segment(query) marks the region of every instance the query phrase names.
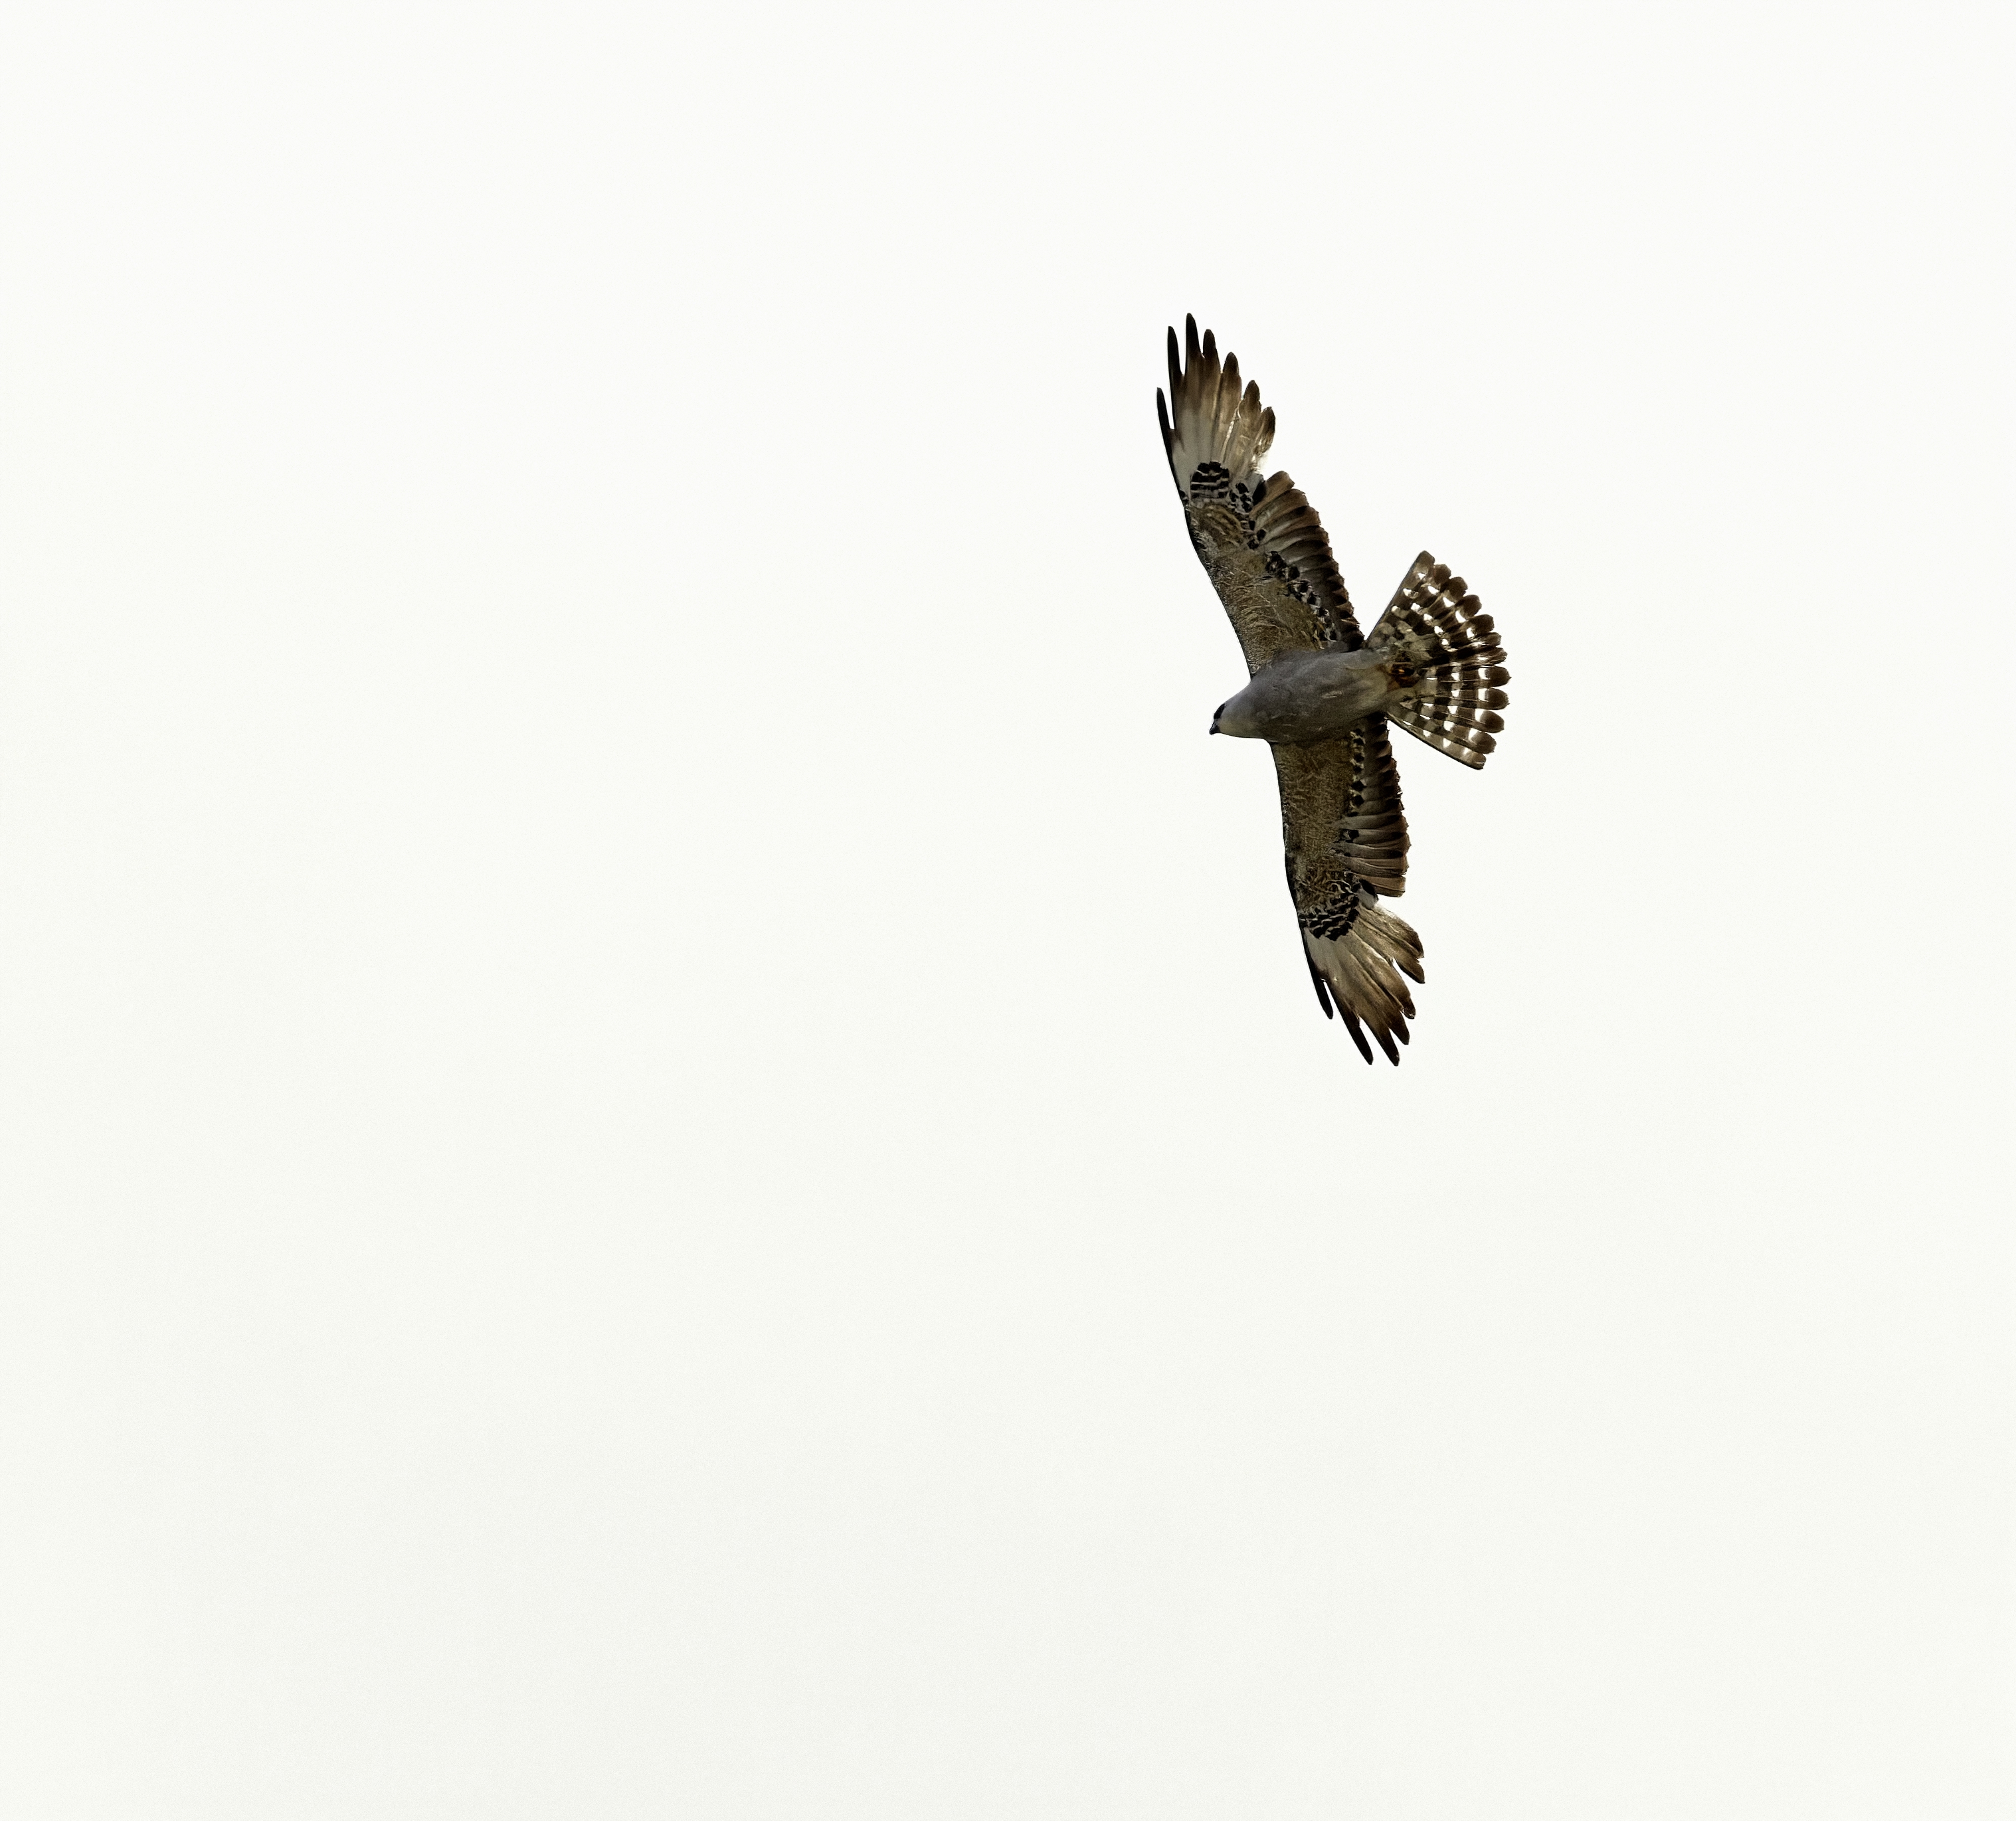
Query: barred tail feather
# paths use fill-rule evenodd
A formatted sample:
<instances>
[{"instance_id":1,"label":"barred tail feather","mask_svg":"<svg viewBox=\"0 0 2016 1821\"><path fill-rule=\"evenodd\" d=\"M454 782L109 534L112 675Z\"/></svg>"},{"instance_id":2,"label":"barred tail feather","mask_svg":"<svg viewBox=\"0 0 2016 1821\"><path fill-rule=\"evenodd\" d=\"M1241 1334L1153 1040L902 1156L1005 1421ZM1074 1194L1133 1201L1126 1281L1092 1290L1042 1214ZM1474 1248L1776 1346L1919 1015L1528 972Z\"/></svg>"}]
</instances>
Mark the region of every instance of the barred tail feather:
<instances>
[{"instance_id":1,"label":"barred tail feather","mask_svg":"<svg viewBox=\"0 0 2016 1821\"><path fill-rule=\"evenodd\" d=\"M1391 653L1412 668L1418 682L1385 707L1388 721L1467 766L1481 769L1505 723L1497 711L1507 704L1503 686L1510 678L1495 624L1463 581L1424 551L1417 559L1367 641L1370 650Z\"/></svg>"}]
</instances>

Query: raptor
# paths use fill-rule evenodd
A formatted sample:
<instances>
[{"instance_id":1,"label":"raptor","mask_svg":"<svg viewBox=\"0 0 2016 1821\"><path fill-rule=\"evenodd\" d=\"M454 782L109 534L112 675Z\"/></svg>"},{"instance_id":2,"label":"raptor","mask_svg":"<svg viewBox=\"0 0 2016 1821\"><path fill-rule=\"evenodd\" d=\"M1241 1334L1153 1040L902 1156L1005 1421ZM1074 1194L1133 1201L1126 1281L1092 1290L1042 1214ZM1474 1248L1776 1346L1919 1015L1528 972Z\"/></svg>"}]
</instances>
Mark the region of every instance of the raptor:
<instances>
[{"instance_id":1,"label":"raptor","mask_svg":"<svg viewBox=\"0 0 2016 1821\"><path fill-rule=\"evenodd\" d=\"M1383 905L1404 891L1409 840L1388 729L1395 726L1467 766L1481 769L1502 730L1508 674L1494 624L1461 578L1422 552L1367 638L1361 632L1319 515L1285 472L1263 477L1259 464L1273 442L1275 418L1229 354L1221 362L1214 337L1190 317L1183 347L1168 330L1169 394L1156 395L1165 446L1192 542L1238 637L1251 680L1215 714L1211 732L1268 741L1276 766L1287 879L1312 981L1327 1017L1336 1009L1368 1063L1373 1042L1396 1064L1415 1009L1407 981L1422 982L1422 943L1411 927Z\"/></svg>"}]
</instances>

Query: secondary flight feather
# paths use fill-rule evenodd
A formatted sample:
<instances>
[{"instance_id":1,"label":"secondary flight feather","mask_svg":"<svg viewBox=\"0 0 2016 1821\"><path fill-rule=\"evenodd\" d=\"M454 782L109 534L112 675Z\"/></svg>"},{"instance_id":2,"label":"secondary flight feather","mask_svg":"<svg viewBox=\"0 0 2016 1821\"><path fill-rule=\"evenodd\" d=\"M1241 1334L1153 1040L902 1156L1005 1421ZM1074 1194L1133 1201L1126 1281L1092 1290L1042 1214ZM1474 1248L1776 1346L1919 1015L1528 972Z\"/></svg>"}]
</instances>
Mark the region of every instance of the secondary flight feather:
<instances>
[{"instance_id":1,"label":"secondary flight feather","mask_svg":"<svg viewBox=\"0 0 2016 1821\"><path fill-rule=\"evenodd\" d=\"M1273 442L1276 419L1229 354L1221 363L1212 333L1200 336L1192 316L1180 351L1174 329L1168 333L1169 393L1157 394L1163 439L1192 542L1229 617L1248 666L1249 685L1219 708L1211 732L1268 740L1277 768L1287 879L1312 980L1327 1017L1335 1009L1369 1063L1372 1038L1395 1063L1415 1009L1407 981L1423 981L1421 943L1413 929L1380 902L1403 892L1409 840L1388 727L1395 726L1467 766L1481 769L1502 729L1508 674L1494 624L1463 580L1422 552L1368 637L1362 634L1318 513L1284 472L1262 477L1260 464Z\"/></svg>"}]
</instances>

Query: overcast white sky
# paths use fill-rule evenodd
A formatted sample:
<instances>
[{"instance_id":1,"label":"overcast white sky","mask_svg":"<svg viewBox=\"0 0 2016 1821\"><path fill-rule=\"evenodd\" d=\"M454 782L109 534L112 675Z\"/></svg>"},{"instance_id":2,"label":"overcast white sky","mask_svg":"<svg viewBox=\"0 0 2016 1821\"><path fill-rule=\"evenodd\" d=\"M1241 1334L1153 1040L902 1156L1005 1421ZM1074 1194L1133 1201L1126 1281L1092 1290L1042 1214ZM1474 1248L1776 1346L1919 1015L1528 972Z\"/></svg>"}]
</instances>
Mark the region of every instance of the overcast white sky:
<instances>
[{"instance_id":1,"label":"overcast white sky","mask_svg":"<svg viewBox=\"0 0 2016 1821\"><path fill-rule=\"evenodd\" d=\"M2006 6L1108 7L14 6L0 21L0 1811L25 1817L1417 1818L1977 1817L2016 1816L2016 1249L2011 1239L2011 13ZM1154 420L1164 328L1194 310L1280 415L1276 455L1320 506L1367 624L1424 545L1460 569L1504 630L1510 729L1481 775L1399 739L1428 977L1403 1066L1369 1070L1316 1007L1295 941L1266 754L1204 732L1243 667L1179 522Z\"/></svg>"}]
</instances>

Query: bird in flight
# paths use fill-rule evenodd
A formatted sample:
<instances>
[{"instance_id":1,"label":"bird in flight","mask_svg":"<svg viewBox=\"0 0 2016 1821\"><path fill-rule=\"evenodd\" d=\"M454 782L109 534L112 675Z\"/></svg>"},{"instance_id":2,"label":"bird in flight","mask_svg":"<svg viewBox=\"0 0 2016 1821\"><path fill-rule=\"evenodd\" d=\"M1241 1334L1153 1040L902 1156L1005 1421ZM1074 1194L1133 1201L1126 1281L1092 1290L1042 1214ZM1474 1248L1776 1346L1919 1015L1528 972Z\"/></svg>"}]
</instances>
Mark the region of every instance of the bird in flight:
<instances>
[{"instance_id":1,"label":"bird in flight","mask_svg":"<svg viewBox=\"0 0 2016 1821\"><path fill-rule=\"evenodd\" d=\"M1214 336L1190 318L1180 356L1175 329L1168 330L1169 397L1157 393L1163 440L1193 544L1229 615L1249 669L1249 684L1216 711L1211 732L1269 741L1278 775L1287 878L1312 981L1327 1017L1334 1006L1367 1063L1373 1060L1366 1031L1395 1064L1415 1010L1406 979L1422 982L1422 946L1414 930L1379 902L1402 893L1409 842L1388 726L1396 726L1468 767L1481 768L1502 728L1508 672L1494 624L1461 579L1423 552L1368 637L1362 634L1318 514L1285 472L1263 477L1258 464L1272 444L1276 419L1229 354L1221 363Z\"/></svg>"}]
</instances>

